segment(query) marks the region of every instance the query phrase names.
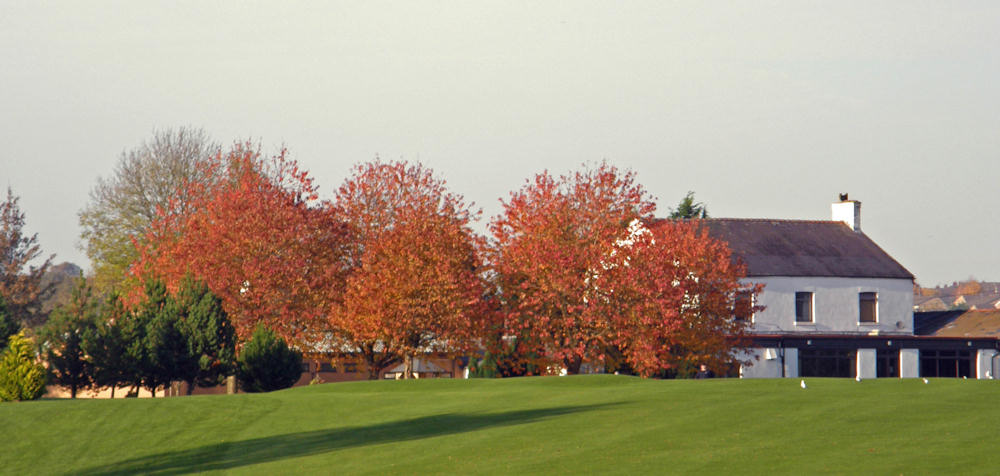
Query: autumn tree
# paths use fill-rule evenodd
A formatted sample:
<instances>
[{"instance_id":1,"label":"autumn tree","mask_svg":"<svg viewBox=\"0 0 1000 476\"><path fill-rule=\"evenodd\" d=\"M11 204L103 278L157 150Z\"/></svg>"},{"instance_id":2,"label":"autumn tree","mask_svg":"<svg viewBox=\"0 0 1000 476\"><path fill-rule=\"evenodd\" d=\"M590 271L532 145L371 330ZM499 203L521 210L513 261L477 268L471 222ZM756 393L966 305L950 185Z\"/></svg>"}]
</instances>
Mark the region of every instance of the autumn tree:
<instances>
[{"instance_id":1,"label":"autumn tree","mask_svg":"<svg viewBox=\"0 0 1000 476\"><path fill-rule=\"evenodd\" d=\"M712 238L698 222L662 220L648 228L639 221L632 223L627 238L618 242L615 251L605 262L602 273L595 279L600 296L599 302L608 306L613 332L610 344L631 370L647 377L662 370L702 364L721 372L739 358L739 351L747 346L746 334L750 316L756 309L752 303L760 288L740 282L745 275L745 265L733 260L727 243Z\"/></svg>"},{"instance_id":2,"label":"autumn tree","mask_svg":"<svg viewBox=\"0 0 1000 476\"><path fill-rule=\"evenodd\" d=\"M205 173L204 163L219 150L219 146L211 140L206 132L200 129L182 127L155 131L149 140L132 149L122 153L114 172L108 177L100 178L90 193L89 201L79 213L83 248L93 265L95 285L100 290L108 290L123 280L130 265L139 257L132 240L141 240L146 236L151 224L158 216L158 209L167 209L171 212L182 212L190 205L178 195L189 182L212 182L216 177Z\"/></svg>"},{"instance_id":3,"label":"autumn tree","mask_svg":"<svg viewBox=\"0 0 1000 476\"><path fill-rule=\"evenodd\" d=\"M42 303L52 292L52 285L42 285L43 277L50 266L54 254L38 263L43 253L37 243L37 234L29 236L24 233L25 215L19 208L19 197L14 195L12 189L8 186L6 199L0 205L0 294L6 301L7 311L16 322L26 326L36 326L44 322L46 316L42 311Z\"/></svg>"},{"instance_id":4,"label":"autumn tree","mask_svg":"<svg viewBox=\"0 0 1000 476\"><path fill-rule=\"evenodd\" d=\"M326 329L326 312L343 291L342 249L344 245L344 230L334 219L327 203L320 202L314 182L284 151L265 159L252 144L236 144L228 153L215 155L204 166L203 174L221 178L213 182L188 182L183 197L189 208L180 210L173 206L161 210L139 248L140 259L132 269L136 274L161 276L171 290L176 290L187 274L205 282L211 292L220 298L240 340L245 340L261 322L292 343L305 346L316 341Z\"/></svg>"},{"instance_id":5,"label":"autumn tree","mask_svg":"<svg viewBox=\"0 0 1000 476\"><path fill-rule=\"evenodd\" d=\"M93 375L91 363L84 349L84 342L90 334L95 332L100 303L93 295L91 287L81 275L74 287L69 303L55 309L41 333L42 347L54 383L70 388L71 398L75 398L80 389L89 388L93 383Z\"/></svg>"},{"instance_id":6,"label":"autumn tree","mask_svg":"<svg viewBox=\"0 0 1000 476\"><path fill-rule=\"evenodd\" d=\"M960 283L957 287L956 294L961 295L976 295L982 293L982 287L981 283L974 279L970 278L970 279Z\"/></svg>"},{"instance_id":7,"label":"autumn tree","mask_svg":"<svg viewBox=\"0 0 1000 476\"><path fill-rule=\"evenodd\" d=\"M745 344L745 332L756 288L741 284L745 269L732 259L727 245L711 238L697 220L652 220L653 205L633 174L604 163L556 178L546 173L539 174L504 202L504 213L490 224L496 245L492 259L505 317L504 335L494 355L512 351L523 361L530 355L538 356L538 365L559 365L569 373L579 373L582 363L611 368L625 367L645 377L690 362L704 363L721 372L738 357L738 352Z\"/></svg>"},{"instance_id":8,"label":"autumn tree","mask_svg":"<svg viewBox=\"0 0 1000 476\"><path fill-rule=\"evenodd\" d=\"M598 295L597 281L616 243L624 237L629 224L638 219L650 219L655 206L643 188L636 183L634 172L619 170L606 162L558 177L545 172L537 175L503 203L504 212L489 224L496 245L492 259L506 317L505 332L521 356L537 352L548 362L561 365L571 373L578 373L583 361L602 358L602 350L614 337L613 314Z\"/></svg>"},{"instance_id":9,"label":"autumn tree","mask_svg":"<svg viewBox=\"0 0 1000 476\"><path fill-rule=\"evenodd\" d=\"M377 378L383 369L402 360L407 378L412 374L412 356L430 351L450 353L468 351L484 316L482 270L478 248L481 242L468 225L475 214L461 197L447 191L445 182L424 166L403 161L385 163L377 160L355 166L352 176L337 190L334 208L337 219L346 225L349 236L346 257L350 270L343 302L331 310L331 328L338 329L343 347L362 358L371 378Z\"/></svg>"}]
</instances>

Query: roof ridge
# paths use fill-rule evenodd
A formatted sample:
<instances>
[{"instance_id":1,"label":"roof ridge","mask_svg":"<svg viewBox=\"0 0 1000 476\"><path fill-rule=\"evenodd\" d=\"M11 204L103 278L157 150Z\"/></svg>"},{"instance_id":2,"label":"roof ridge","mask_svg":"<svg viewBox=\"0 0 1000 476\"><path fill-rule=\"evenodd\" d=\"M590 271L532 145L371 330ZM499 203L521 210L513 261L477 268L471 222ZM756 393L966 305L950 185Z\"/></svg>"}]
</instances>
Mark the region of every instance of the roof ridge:
<instances>
[{"instance_id":1,"label":"roof ridge","mask_svg":"<svg viewBox=\"0 0 1000 476\"><path fill-rule=\"evenodd\" d=\"M730 221L753 222L781 222L804 223L840 224L846 224L838 220L797 219L773 218L721 218L709 217L711 218L699 219L697 220L712 221Z\"/></svg>"},{"instance_id":2,"label":"roof ridge","mask_svg":"<svg viewBox=\"0 0 1000 476\"><path fill-rule=\"evenodd\" d=\"M871 278L913 279L913 275L866 234L852 231L850 225L838 220L764 219L758 218L711 218L693 221L702 223L713 237L728 242L733 254L741 257L747 265L747 276L811 276Z\"/></svg>"}]
</instances>

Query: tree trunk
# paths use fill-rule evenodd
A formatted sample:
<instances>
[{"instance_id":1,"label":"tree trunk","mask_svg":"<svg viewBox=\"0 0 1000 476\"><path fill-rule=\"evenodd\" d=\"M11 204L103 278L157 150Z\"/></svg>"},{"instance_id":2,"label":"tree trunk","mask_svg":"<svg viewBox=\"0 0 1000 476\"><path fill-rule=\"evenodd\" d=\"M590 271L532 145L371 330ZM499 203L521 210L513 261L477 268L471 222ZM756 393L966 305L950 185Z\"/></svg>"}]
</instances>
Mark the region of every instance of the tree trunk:
<instances>
[{"instance_id":1,"label":"tree trunk","mask_svg":"<svg viewBox=\"0 0 1000 476\"><path fill-rule=\"evenodd\" d=\"M580 368L582 364L582 358L579 356L572 356L574 357L564 359L564 365L569 375L574 375L579 374Z\"/></svg>"},{"instance_id":2,"label":"tree trunk","mask_svg":"<svg viewBox=\"0 0 1000 476\"><path fill-rule=\"evenodd\" d=\"M412 356L409 352L404 355L404 366L403 379L413 379L413 370L412 366L413 362Z\"/></svg>"},{"instance_id":3,"label":"tree trunk","mask_svg":"<svg viewBox=\"0 0 1000 476\"><path fill-rule=\"evenodd\" d=\"M75 399L77 394L77 386L76 384L72 384L70 390L71 388L71 399Z\"/></svg>"},{"instance_id":4,"label":"tree trunk","mask_svg":"<svg viewBox=\"0 0 1000 476\"><path fill-rule=\"evenodd\" d=\"M373 354L369 354L367 353L363 355L366 368L368 375L368 380L379 380L379 374L381 369L376 364L376 358Z\"/></svg>"},{"instance_id":5,"label":"tree trunk","mask_svg":"<svg viewBox=\"0 0 1000 476\"><path fill-rule=\"evenodd\" d=\"M194 381L188 381L187 384L186 394L187 396L191 396L193 392L194 386L195 386Z\"/></svg>"},{"instance_id":6,"label":"tree trunk","mask_svg":"<svg viewBox=\"0 0 1000 476\"><path fill-rule=\"evenodd\" d=\"M111 387L111 389L110 398L113 399L115 398L115 391L116 385L112 384Z\"/></svg>"}]
</instances>

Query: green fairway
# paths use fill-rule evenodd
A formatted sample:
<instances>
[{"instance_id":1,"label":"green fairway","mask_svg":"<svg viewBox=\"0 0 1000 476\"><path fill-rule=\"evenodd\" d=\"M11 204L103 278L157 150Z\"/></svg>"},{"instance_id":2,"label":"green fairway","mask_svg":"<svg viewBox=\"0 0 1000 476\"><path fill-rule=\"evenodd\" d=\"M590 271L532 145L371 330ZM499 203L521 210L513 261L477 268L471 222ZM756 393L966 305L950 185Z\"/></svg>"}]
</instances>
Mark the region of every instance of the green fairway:
<instances>
[{"instance_id":1,"label":"green fairway","mask_svg":"<svg viewBox=\"0 0 1000 476\"><path fill-rule=\"evenodd\" d=\"M49 401L0 404L0 474L177 473L203 471L270 473L481 473L504 474L533 473L710 473L997 474L1000 470L998 427L1000 420L1000 382L965 380L874 380L806 379L808 389L799 389L799 379L761 380L660 381L611 376L583 376L484 380L433 380L360 382L317 385L267 394L156 399Z\"/></svg>"}]
</instances>

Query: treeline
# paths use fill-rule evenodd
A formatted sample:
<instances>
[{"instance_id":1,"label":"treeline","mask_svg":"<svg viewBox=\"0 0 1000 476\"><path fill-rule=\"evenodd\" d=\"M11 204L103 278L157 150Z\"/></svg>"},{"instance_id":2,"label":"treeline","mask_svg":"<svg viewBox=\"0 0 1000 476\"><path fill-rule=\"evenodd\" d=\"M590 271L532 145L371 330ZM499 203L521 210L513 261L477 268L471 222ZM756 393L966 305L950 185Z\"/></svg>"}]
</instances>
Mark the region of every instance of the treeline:
<instances>
[{"instance_id":1,"label":"treeline","mask_svg":"<svg viewBox=\"0 0 1000 476\"><path fill-rule=\"evenodd\" d=\"M221 385L227 376L236 375L245 391L268 391L291 386L301 376L301 354L288 348L284 341L265 328L258 328L237 358L235 332L218 298L202 283L187 277L175 294L168 293L162 281L145 282L143 299L135 306L125 307L120 295L114 294L103 300L96 298L87 281L80 278L69 303L57 309L45 324L34 331L45 366L38 362L24 331L5 336L11 343L0 364L0 400L21 400L38 398L44 392L45 384L50 383L68 388L72 399L82 390L109 389L113 399L117 388L125 388L130 395L135 395L141 386L153 394L175 382L186 382L188 395L197 386ZM6 314L6 308L0 304L0 318Z\"/></svg>"},{"instance_id":2,"label":"treeline","mask_svg":"<svg viewBox=\"0 0 1000 476\"><path fill-rule=\"evenodd\" d=\"M184 301L195 281L216 299L231 326L235 350L262 326L303 351L356 359L375 379L385 368L403 362L408 372L413 356L429 352L457 355L486 355L490 375L543 374L560 368L575 374L585 365L650 377L699 362L721 372L739 358L756 289L739 283L745 268L731 260L727 244L711 239L695 220L656 220L654 202L632 173L605 162L560 175L538 172L502 202L503 212L489 221L489 236L480 236L470 227L480 214L429 169L418 163L379 160L358 164L332 196L321 197L309 174L283 152L267 157L252 143L239 143L225 151L209 143L202 132L185 130L158 133L153 141L124 155L114 177L100 181L80 216L87 251L94 263L96 293L114 298L101 314L147 315L153 309L183 308L170 300ZM199 381L194 352L178 358L168 352L164 358L182 373L130 377L124 385L158 386L172 380ZM177 337L201 335L208 324L147 324L150 329L172 328ZM708 215L689 193L675 212L684 218ZM229 357L206 357L220 373L208 375L204 383L226 372ZM148 356L126 353L133 362L162 358L147 345ZM156 194L134 188L134 183L147 184ZM120 327L119 319L104 319L105 325Z\"/></svg>"}]
</instances>

